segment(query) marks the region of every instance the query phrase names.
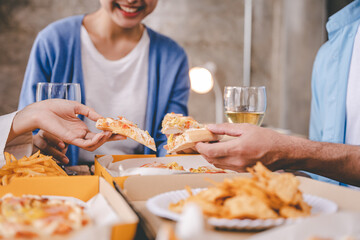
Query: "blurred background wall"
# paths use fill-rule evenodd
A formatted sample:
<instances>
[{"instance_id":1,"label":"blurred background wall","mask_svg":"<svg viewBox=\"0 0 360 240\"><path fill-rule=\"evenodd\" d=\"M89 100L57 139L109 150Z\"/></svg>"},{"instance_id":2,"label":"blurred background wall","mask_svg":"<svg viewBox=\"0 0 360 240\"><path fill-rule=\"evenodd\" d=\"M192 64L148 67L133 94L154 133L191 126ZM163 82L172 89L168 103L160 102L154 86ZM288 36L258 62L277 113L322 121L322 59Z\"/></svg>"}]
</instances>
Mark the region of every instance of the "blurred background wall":
<instances>
[{"instance_id":1,"label":"blurred background wall","mask_svg":"<svg viewBox=\"0 0 360 240\"><path fill-rule=\"evenodd\" d=\"M327 0L253 0L252 37L251 85L263 85L267 87L268 101L268 106L263 125L279 128L288 129L295 133L307 136L310 109L311 93L310 87L312 66L317 50L326 39L325 24L328 16L351 1ZM215 62L217 69L215 76L222 90L225 85L241 85L243 80L243 60L244 0L159 0L158 6L152 15L147 18L145 23L154 29L172 38L185 48L189 58L190 67L201 65L209 61ZM88 13L97 9L99 5L99 0L63 0L59 1L47 0L0 0L0 114L8 113L17 109L18 99L26 65L32 44L38 32L50 23L61 18L77 14ZM200 121L207 123L215 121L214 106L215 102L213 92L203 95L191 92L189 104L190 114Z\"/></svg>"}]
</instances>

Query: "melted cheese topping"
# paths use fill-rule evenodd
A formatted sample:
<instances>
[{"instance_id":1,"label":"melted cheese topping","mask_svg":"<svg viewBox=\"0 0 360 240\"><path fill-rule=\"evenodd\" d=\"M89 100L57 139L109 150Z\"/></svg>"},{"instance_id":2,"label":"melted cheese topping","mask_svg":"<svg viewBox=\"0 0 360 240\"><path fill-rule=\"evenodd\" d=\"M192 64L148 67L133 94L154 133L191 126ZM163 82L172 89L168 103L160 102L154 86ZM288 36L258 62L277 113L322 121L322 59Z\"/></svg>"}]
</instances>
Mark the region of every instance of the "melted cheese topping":
<instances>
[{"instance_id":1,"label":"melted cheese topping","mask_svg":"<svg viewBox=\"0 0 360 240\"><path fill-rule=\"evenodd\" d=\"M26 195L19 197L15 197L10 194L8 194L0 199L0 238L26 238L49 237L55 235L65 235L71 232L82 228L90 223L90 218L84 212L83 207L70 201L55 199L51 199L38 196Z\"/></svg>"},{"instance_id":2,"label":"melted cheese topping","mask_svg":"<svg viewBox=\"0 0 360 240\"><path fill-rule=\"evenodd\" d=\"M155 162L152 163L148 163L141 166L139 167L154 168L163 168L175 170L185 170L183 166L181 165L180 165L176 162L175 161L167 164L161 163L155 161Z\"/></svg>"},{"instance_id":3,"label":"melted cheese topping","mask_svg":"<svg viewBox=\"0 0 360 240\"><path fill-rule=\"evenodd\" d=\"M163 133L171 129L176 129L180 131L178 132L182 132L188 129L194 128L196 129L201 128L204 126L203 125L199 123L191 117L189 116L184 116L181 114L169 113L167 114L166 114L162 122L162 131Z\"/></svg>"},{"instance_id":4,"label":"melted cheese topping","mask_svg":"<svg viewBox=\"0 0 360 240\"><path fill-rule=\"evenodd\" d=\"M96 127L100 129L106 129L111 130L115 133L119 133L110 128L121 129L124 135L125 135L141 143L145 143L147 145L152 147L155 152L156 150L155 142L154 140L147 131L145 131L141 129L134 123L130 121L123 117L119 116L117 121L116 119L111 118L107 118L99 119L96 124Z\"/></svg>"}]
</instances>

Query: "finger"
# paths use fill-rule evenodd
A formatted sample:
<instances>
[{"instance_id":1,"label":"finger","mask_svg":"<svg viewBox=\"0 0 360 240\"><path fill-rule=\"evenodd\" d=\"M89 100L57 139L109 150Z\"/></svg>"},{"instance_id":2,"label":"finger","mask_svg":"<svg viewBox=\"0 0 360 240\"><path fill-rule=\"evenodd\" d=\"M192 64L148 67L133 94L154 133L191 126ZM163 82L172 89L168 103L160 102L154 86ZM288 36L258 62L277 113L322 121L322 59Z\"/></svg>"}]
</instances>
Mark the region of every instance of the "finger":
<instances>
[{"instance_id":1,"label":"finger","mask_svg":"<svg viewBox=\"0 0 360 240\"><path fill-rule=\"evenodd\" d=\"M65 154L66 154L66 153L68 149L69 144L65 144L65 148L60 151Z\"/></svg>"},{"instance_id":2,"label":"finger","mask_svg":"<svg viewBox=\"0 0 360 240\"><path fill-rule=\"evenodd\" d=\"M224 123L222 124L210 124L206 126L208 130L209 130L215 134L223 135L238 136L242 135L243 131L243 127L244 128L246 124L225 123Z\"/></svg>"},{"instance_id":3,"label":"finger","mask_svg":"<svg viewBox=\"0 0 360 240\"><path fill-rule=\"evenodd\" d=\"M96 121L100 118L102 118L103 117L99 114L93 109L89 107L79 103L78 102L75 108L75 114L80 114L90 119L91 120Z\"/></svg>"},{"instance_id":4,"label":"finger","mask_svg":"<svg viewBox=\"0 0 360 240\"><path fill-rule=\"evenodd\" d=\"M126 140L127 138L127 137L122 135L113 135L106 141L111 141Z\"/></svg>"},{"instance_id":5,"label":"finger","mask_svg":"<svg viewBox=\"0 0 360 240\"><path fill-rule=\"evenodd\" d=\"M111 141L126 140L127 138L128 137L118 134L112 134L111 137L106 141Z\"/></svg>"},{"instance_id":6,"label":"finger","mask_svg":"<svg viewBox=\"0 0 360 240\"><path fill-rule=\"evenodd\" d=\"M107 132L109 133L105 133L103 137L101 138L96 142L94 144L87 147L85 149L89 151L93 151L100 147L101 146L108 141L108 140L111 136L111 132ZM95 133L91 133L88 135L93 135ZM86 136L88 137L90 136Z\"/></svg>"},{"instance_id":7,"label":"finger","mask_svg":"<svg viewBox=\"0 0 360 240\"><path fill-rule=\"evenodd\" d=\"M220 162L215 162L213 165L218 168L220 168L226 170L232 170L238 172L247 172L246 169L239 168L235 168L237 167L232 165L223 164Z\"/></svg>"},{"instance_id":8,"label":"finger","mask_svg":"<svg viewBox=\"0 0 360 240\"><path fill-rule=\"evenodd\" d=\"M64 153L55 148L50 145L42 138L38 136L39 137L35 137L34 135L34 138L33 142L36 147L40 149L42 153L52 156L59 161L64 162L62 163L67 164L69 161L65 154L66 152Z\"/></svg>"},{"instance_id":9,"label":"finger","mask_svg":"<svg viewBox=\"0 0 360 240\"><path fill-rule=\"evenodd\" d=\"M49 144L44 150L44 151L47 155L51 155L52 156L59 161L65 164L68 164L69 162L69 160L65 154L65 153L62 152L55 148L50 146Z\"/></svg>"},{"instance_id":10,"label":"finger","mask_svg":"<svg viewBox=\"0 0 360 240\"><path fill-rule=\"evenodd\" d=\"M176 154L185 154L183 150L181 150L179 151L174 153L170 153L175 155Z\"/></svg>"},{"instance_id":11,"label":"finger","mask_svg":"<svg viewBox=\"0 0 360 240\"><path fill-rule=\"evenodd\" d=\"M56 147L61 151L65 150L66 146L66 144L60 139L54 135L49 133L42 130L41 129L38 133L39 136L41 137L52 146L55 147Z\"/></svg>"},{"instance_id":12,"label":"finger","mask_svg":"<svg viewBox=\"0 0 360 240\"><path fill-rule=\"evenodd\" d=\"M198 152L192 148L187 148L189 149L185 149L180 152L176 152L179 154L194 154Z\"/></svg>"},{"instance_id":13,"label":"finger","mask_svg":"<svg viewBox=\"0 0 360 240\"><path fill-rule=\"evenodd\" d=\"M208 162L216 167L223 169L227 169L239 172L246 172L246 167L244 167L236 165L237 161L239 161L238 159L236 160L232 158L226 157L220 157L216 158L206 157L204 155L204 157Z\"/></svg>"},{"instance_id":14,"label":"finger","mask_svg":"<svg viewBox=\"0 0 360 240\"><path fill-rule=\"evenodd\" d=\"M105 138L105 141L112 135L108 133L110 132L104 132L95 134L95 133L90 132L83 138L77 138L73 140L71 144L75 145L84 149L86 149L90 148L95 145L99 142Z\"/></svg>"},{"instance_id":15,"label":"finger","mask_svg":"<svg viewBox=\"0 0 360 240\"><path fill-rule=\"evenodd\" d=\"M206 143L200 142L195 145L196 150L201 154L207 157L216 158L221 157L228 156L230 151L235 147L237 146L235 140L230 140L232 141L222 142L210 143Z\"/></svg>"}]
</instances>

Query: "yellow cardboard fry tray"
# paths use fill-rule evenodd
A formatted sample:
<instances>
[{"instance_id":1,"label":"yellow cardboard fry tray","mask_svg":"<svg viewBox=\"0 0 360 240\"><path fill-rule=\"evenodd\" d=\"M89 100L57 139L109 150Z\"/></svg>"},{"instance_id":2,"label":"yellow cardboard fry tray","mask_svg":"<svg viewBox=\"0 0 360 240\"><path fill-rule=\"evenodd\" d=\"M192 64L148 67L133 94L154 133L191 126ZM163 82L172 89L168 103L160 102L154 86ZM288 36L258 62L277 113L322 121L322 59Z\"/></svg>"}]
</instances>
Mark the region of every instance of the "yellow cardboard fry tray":
<instances>
[{"instance_id":1,"label":"yellow cardboard fry tray","mask_svg":"<svg viewBox=\"0 0 360 240\"><path fill-rule=\"evenodd\" d=\"M96 176L73 176L71 177L49 177L27 178L16 178L8 185L0 187L0 197L8 193L11 193L16 196L20 196L24 194L41 195L49 195L73 197L77 198L83 201L87 201L97 194L101 193L113 209L119 216L122 222L113 226L112 230L111 239L122 239L129 240L134 238L136 231L139 219L126 202L103 178Z\"/></svg>"}]
</instances>

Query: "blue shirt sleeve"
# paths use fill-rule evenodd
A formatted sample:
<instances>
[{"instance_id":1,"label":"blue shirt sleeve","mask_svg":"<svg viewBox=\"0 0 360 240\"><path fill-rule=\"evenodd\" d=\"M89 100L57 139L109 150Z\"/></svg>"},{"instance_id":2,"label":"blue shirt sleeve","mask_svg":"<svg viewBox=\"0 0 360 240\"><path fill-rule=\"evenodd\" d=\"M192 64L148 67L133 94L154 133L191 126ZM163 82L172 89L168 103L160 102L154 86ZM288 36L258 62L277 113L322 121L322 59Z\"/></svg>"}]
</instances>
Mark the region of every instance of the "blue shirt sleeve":
<instances>
[{"instance_id":1,"label":"blue shirt sleeve","mask_svg":"<svg viewBox=\"0 0 360 240\"><path fill-rule=\"evenodd\" d=\"M31 51L27 67L25 73L25 75L20 95L19 104L18 109L21 110L26 106L36 101L36 87L38 82L49 82L51 77L51 70L48 55L48 51L47 51L45 42L41 38L39 34L34 43Z\"/></svg>"},{"instance_id":2,"label":"blue shirt sleeve","mask_svg":"<svg viewBox=\"0 0 360 240\"><path fill-rule=\"evenodd\" d=\"M313 140L314 141L321 141L322 132L321 123L321 117L319 103L319 99L317 88L317 82L319 77L317 74L316 64L314 64L314 66L312 76L312 81L311 85L312 89L311 110L310 116L309 133L309 139Z\"/></svg>"}]
</instances>

